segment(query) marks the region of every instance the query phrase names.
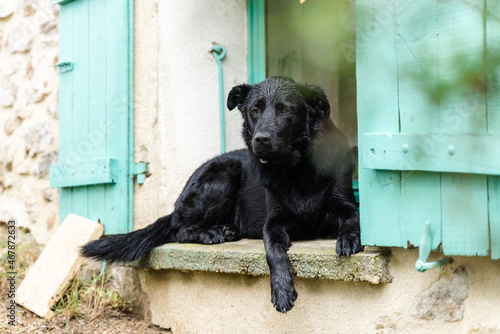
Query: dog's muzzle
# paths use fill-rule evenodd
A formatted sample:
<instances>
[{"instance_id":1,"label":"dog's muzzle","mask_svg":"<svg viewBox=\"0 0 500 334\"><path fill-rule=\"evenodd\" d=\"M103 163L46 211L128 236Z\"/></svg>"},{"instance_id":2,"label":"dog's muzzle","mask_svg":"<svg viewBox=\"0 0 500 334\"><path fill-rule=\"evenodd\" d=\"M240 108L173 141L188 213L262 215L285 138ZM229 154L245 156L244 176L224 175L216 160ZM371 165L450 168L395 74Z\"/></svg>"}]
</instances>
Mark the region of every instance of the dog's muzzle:
<instances>
[{"instance_id":1,"label":"dog's muzzle","mask_svg":"<svg viewBox=\"0 0 500 334\"><path fill-rule=\"evenodd\" d=\"M270 153L268 152L272 151L271 146L271 135L269 132L263 131L259 131L254 134L252 141L252 147L254 154L258 155L263 154Z\"/></svg>"}]
</instances>

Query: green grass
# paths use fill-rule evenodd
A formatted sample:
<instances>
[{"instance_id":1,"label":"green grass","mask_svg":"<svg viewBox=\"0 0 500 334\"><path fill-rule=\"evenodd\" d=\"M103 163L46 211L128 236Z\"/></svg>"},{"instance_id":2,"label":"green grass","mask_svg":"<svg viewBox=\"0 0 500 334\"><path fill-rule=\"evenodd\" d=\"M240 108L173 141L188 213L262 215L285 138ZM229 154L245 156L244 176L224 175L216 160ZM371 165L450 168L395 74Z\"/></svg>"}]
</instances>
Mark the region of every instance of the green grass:
<instances>
[{"instance_id":1,"label":"green grass","mask_svg":"<svg viewBox=\"0 0 500 334\"><path fill-rule=\"evenodd\" d=\"M106 288L107 275L100 277L96 274L89 280L82 282L77 280L73 281L62 295L61 300L52 308L56 315L64 315L68 321L72 319L79 319L89 317L92 319L101 316L106 309L110 308L118 310L122 312L133 312L133 301L123 300L116 291Z\"/></svg>"}]
</instances>

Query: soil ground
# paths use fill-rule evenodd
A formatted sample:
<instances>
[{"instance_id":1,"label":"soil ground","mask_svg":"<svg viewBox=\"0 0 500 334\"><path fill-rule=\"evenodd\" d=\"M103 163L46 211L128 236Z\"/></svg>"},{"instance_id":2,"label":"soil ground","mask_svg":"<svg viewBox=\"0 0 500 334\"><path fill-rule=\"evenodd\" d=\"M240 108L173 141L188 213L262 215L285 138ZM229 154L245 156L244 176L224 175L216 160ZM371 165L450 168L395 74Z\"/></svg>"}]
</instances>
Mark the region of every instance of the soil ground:
<instances>
[{"instance_id":1,"label":"soil ground","mask_svg":"<svg viewBox=\"0 0 500 334\"><path fill-rule=\"evenodd\" d=\"M0 222L0 333L45 333L98 334L159 333L171 333L171 331L160 328L142 319L137 315L130 312L132 306L131 302L121 300L119 295L114 291L110 291L103 282L95 279L83 283L75 281L63 297L63 302L56 305L55 311L57 315L50 321L45 320L16 304L15 326L9 324L10 319L8 309L11 300L8 296L7 269L8 262L7 255L7 231L6 224ZM16 260L17 274L16 287L20 284L31 264L35 262L41 250L28 231L16 231Z\"/></svg>"},{"instance_id":2,"label":"soil ground","mask_svg":"<svg viewBox=\"0 0 500 334\"><path fill-rule=\"evenodd\" d=\"M0 306L2 313L0 320L0 333L51 333L92 334L96 333L103 334L116 334L169 333L172 331L162 329L138 318L131 314L126 314L110 308L106 309L99 317L95 318L72 319L68 320L68 317L63 315L57 316L50 321L45 320L17 305L16 326L7 325L8 320L6 312L7 304L3 297Z\"/></svg>"}]
</instances>

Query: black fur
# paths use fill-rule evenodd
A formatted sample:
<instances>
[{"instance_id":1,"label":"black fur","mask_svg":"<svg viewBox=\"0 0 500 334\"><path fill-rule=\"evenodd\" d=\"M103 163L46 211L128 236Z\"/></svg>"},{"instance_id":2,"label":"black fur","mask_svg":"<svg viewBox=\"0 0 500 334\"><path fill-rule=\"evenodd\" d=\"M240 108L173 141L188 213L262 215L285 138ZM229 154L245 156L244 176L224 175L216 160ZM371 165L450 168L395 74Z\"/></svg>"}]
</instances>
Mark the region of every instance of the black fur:
<instances>
[{"instance_id":1,"label":"black fur","mask_svg":"<svg viewBox=\"0 0 500 334\"><path fill-rule=\"evenodd\" d=\"M351 173L353 168L351 154L344 136L329 119L330 107L323 90L316 86L300 84L288 78L274 77L255 85L240 85L233 88L229 94L227 103L229 110L238 107L243 117L243 137L248 149L231 152L213 159L202 165L190 178L176 203L174 212L143 229L127 234L90 242L82 248L82 254L87 257L119 262L129 262L143 257L154 247L170 242L189 242L211 244L237 240L241 238L263 238L266 250L266 258L270 268L272 302L278 311L286 312L292 308L297 296L293 283L293 275L287 252L293 240L323 238L337 235L337 253L341 256L348 256L362 251L359 228L359 218L352 189Z\"/></svg>"}]
</instances>

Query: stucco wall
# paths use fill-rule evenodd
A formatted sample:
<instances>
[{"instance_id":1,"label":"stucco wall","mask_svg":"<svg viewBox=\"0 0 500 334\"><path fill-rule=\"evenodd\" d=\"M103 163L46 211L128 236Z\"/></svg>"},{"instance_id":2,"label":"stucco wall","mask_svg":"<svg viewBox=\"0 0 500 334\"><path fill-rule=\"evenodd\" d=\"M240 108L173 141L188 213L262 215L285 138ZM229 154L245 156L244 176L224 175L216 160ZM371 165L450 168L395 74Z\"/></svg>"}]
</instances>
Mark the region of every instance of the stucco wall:
<instances>
[{"instance_id":1,"label":"stucco wall","mask_svg":"<svg viewBox=\"0 0 500 334\"><path fill-rule=\"evenodd\" d=\"M174 203L191 173L203 162L220 153L220 131L218 66L211 53L213 43L227 47L227 55L223 62L225 98L233 86L247 82L247 31L246 0L197 1L193 0L171 2L152 0L135 3L135 60L134 64L135 88L135 161L149 161L151 175L142 186L135 185L134 228L144 227L160 216L171 212ZM243 147L241 136L241 114L236 110L229 112L226 108L226 145L228 151Z\"/></svg>"},{"instance_id":2,"label":"stucco wall","mask_svg":"<svg viewBox=\"0 0 500 334\"><path fill-rule=\"evenodd\" d=\"M271 302L269 277L253 277L244 275L194 272L188 273L173 270L151 271L140 272L143 285L149 297L153 323L172 330L174 334L185 333L277 333L330 334L337 333L368 334L425 333L500 333L500 290L498 286L498 275L500 271L500 262L484 258L473 258L457 257L453 264L419 274L412 266L419 255L417 250L394 249L390 264L393 283L374 285L369 283L320 280L295 278L295 285L299 296L293 309L284 315L274 309Z\"/></svg>"},{"instance_id":3,"label":"stucco wall","mask_svg":"<svg viewBox=\"0 0 500 334\"><path fill-rule=\"evenodd\" d=\"M58 191L49 187L48 166L57 162L58 152L58 74L53 65L58 61L58 33L57 24L58 6L52 5L51 0L10 0L0 2L0 184L0 220L15 219L18 227L28 227L38 243L46 244L57 229L58 223Z\"/></svg>"}]
</instances>

